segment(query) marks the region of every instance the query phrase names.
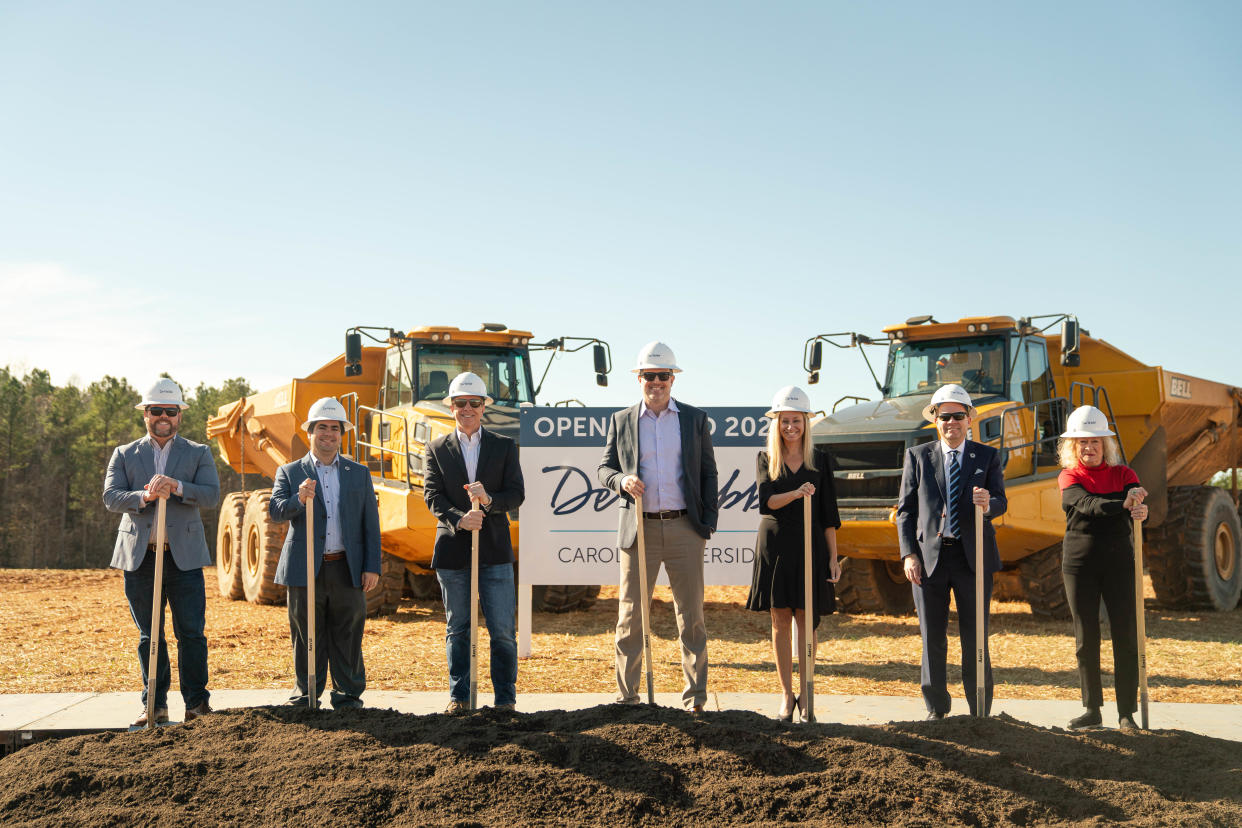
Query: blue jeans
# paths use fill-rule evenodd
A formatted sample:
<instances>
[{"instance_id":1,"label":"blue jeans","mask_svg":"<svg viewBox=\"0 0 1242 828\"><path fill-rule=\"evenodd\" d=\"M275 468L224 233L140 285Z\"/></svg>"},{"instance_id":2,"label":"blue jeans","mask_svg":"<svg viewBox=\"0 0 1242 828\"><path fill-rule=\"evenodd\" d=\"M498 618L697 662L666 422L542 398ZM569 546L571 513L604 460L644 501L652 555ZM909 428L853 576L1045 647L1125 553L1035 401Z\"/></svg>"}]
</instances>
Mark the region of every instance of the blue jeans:
<instances>
[{"instance_id":1,"label":"blue jeans","mask_svg":"<svg viewBox=\"0 0 1242 828\"><path fill-rule=\"evenodd\" d=\"M209 700L207 688L208 679L207 641L204 634L205 618L205 591L202 569L179 570L171 554L166 551L163 568L163 600L160 606L170 605L174 633L177 639L180 690L186 707L194 707ZM154 580L155 553L148 550L140 567L132 572L124 571L124 589L133 619L140 633L138 652L143 684L142 701L145 706L147 696L151 617ZM164 632L163 615L161 611L157 665L155 707L167 709L167 698L171 682L170 664Z\"/></svg>"},{"instance_id":2,"label":"blue jeans","mask_svg":"<svg viewBox=\"0 0 1242 828\"><path fill-rule=\"evenodd\" d=\"M479 580L480 610L485 617L490 639L490 668L496 705L516 703L517 652L516 633L516 600L512 563L480 567ZM458 570L438 569L436 573L441 587L447 622L446 648L450 679L450 694L454 701L469 701L470 637L470 568Z\"/></svg>"}]
</instances>

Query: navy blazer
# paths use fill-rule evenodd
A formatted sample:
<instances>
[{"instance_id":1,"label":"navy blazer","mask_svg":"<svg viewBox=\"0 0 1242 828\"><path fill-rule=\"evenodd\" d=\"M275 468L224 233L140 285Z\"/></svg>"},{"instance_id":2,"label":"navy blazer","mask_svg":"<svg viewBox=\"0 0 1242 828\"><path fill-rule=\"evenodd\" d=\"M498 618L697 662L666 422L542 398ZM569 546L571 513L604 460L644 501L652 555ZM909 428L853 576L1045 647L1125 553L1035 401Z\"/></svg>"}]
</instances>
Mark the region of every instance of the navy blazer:
<instances>
[{"instance_id":1,"label":"navy blazer","mask_svg":"<svg viewBox=\"0 0 1242 828\"><path fill-rule=\"evenodd\" d=\"M936 568L941 547L941 534L947 523L947 485L944 469L945 458L940 440L906 450L896 517L902 559L919 553L925 574L930 575ZM961 539L969 565L973 572L976 552L975 548L974 507L969 494L975 486L986 489L990 494L989 506L985 509L983 533L985 574L1002 569L991 520L1007 510L1003 473L997 449L978 443L964 440L961 458L964 490L958 504Z\"/></svg>"},{"instance_id":2,"label":"navy blazer","mask_svg":"<svg viewBox=\"0 0 1242 828\"><path fill-rule=\"evenodd\" d=\"M471 532L457 530L457 525L470 509L470 500L464 487L469 481L456 430L432 441L427 450L427 463L424 479L424 498L428 508L438 521L432 563L432 569L460 570L469 568L471 555ZM485 511L482 527L479 532L481 565L511 564L515 559L511 539L508 512L517 508L524 502L524 485L516 441L482 428L476 480L482 484L492 501Z\"/></svg>"},{"instance_id":3,"label":"navy blazer","mask_svg":"<svg viewBox=\"0 0 1242 828\"><path fill-rule=\"evenodd\" d=\"M177 567L184 571L212 565L212 557L207 545L199 511L200 507L212 508L219 502L220 486L214 461L209 447L175 436L164 471L166 476L178 480L182 485L182 496L170 495L166 508L166 540ZM143 563L148 545L154 543L157 501L144 501L144 487L155 474L154 451L149 436L115 449L108 464L102 500L109 511L122 513L110 566L127 571L136 571Z\"/></svg>"},{"instance_id":4,"label":"navy blazer","mask_svg":"<svg viewBox=\"0 0 1242 828\"><path fill-rule=\"evenodd\" d=\"M689 518L694 529L702 537L708 540L716 528L718 517L718 476L711 439L711 427L706 412L677 400L681 442L682 470L680 480ZM622 549L636 544L637 530L633 498L620 487L626 475L638 475L638 423L642 403L614 413L609 425L605 453L596 473L601 484L619 494L620 511L617 543Z\"/></svg>"},{"instance_id":5,"label":"navy blazer","mask_svg":"<svg viewBox=\"0 0 1242 828\"><path fill-rule=\"evenodd\" d=\"M312 477L317 481L314 499L315 517L315 570L317 575L322 567L327 525L327 515L322 486L315 473L312 453L308 452L302 459L283 465L278 469L268 507L270 517L277 521L292 521L285 539L274 579L276 583L296 587L306 587L306 529L305 508L297 496L301 482ZM377 499L368 467L338 454L340 497L338 514L341 536L354 587L361 588L361 573L381 574L381 543Z\"/></svg>"}]
</instances>

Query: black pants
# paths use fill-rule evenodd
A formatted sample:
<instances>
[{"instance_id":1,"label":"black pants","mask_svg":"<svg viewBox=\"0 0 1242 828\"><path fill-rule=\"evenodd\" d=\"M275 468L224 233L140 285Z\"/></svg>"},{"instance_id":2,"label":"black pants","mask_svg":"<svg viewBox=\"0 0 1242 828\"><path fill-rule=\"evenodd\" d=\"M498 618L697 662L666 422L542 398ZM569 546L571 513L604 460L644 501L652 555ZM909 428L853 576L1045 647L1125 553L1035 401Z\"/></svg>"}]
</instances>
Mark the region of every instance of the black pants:
<instances>
[{"instance_id":1,"label":"black pants","mask_svg":"<svg viewBox=\"0 0 1242 828\"><path fill-rule=\"evenodd\" d=\"M1086 552L1063 560L1063 579L1074 622L1077 649L1076 653L1084 707L1100 708L1103 704L1100 662L1101 637L1099 607L1102 597L1107 611L1112 639L1117 708L1120 715L1133 714L1137 708L1136 701L1138 684L1136 611L1132 552L1128 550L1092 548Z\"/></svg>"},{"instance_id":2,"label":"black pants","mask_svg":"<svg viewBox=\"0 0 1242 828\"><path fill-rule=\"evenodd\" d=\"M354 586L347 560L323 562L315 581L316 627L316 693L321 694L325 687L330 666L333 689L330 696L334 707L343 702L358 701L365 688L365 672L361 648L366 611L366 596L362 589ZM296 688L291 700L302 700L307 698L307 589L303 587L288 587L288 607L295 668Z\"/></svg>"},{"instance_id":3,"label":"black pants","mask_svg":"<svg viewBox=\"0 0 1242 828\"><path fill-rule=\"evenodd\" d=\"M921 684L926 707L929 712L949 714L952 699L947 689L947 636L950 596L955 597L958 614L962 676L966 699L971 714L976 715L976 684L975 577L972 562L968 562L962 544L944 544L934 574L924 576L922 585L912 585L913 596L918 616L923 645ZM986 714L990 714L994 688L989 648L985 648L985 694ZM986 638L990 623L990 601L993 583L992 575L984 574L984 633Z\"/></svg>"}]
</instances>

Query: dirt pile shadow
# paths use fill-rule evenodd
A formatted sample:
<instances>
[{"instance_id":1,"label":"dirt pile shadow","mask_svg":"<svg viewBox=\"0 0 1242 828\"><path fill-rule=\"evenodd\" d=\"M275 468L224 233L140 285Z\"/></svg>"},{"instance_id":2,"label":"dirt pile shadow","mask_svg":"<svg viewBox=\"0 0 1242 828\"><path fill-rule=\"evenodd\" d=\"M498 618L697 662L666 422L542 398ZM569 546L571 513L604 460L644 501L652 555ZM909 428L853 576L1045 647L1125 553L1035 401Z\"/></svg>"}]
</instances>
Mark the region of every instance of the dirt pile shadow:
<instances>
[{"instance_id":1,"label":"dirt pile shadow","mask_svg":"<svg viewBox=\"0 0 1242 828\"><path fill-rule=\"evenodd\" d=\"M980 721L964 717L877 727L785 725L752 713L729 710L697 718L669 708L605 706L580 711L515 714L486 710L459 719L372 710L312 713L286 707L221 712L183 727L69 738L24 748L0 761L0 811L6 824L150 825L279 824L388 825L608 824L713 825L797 822L828 825L1027 825L1124 821L1136 824L1242 824L1242 744L1179 731L1132 735L1109 731L1078 734L1044 730L1003 717Z\"/></svg>"}]
</instances>

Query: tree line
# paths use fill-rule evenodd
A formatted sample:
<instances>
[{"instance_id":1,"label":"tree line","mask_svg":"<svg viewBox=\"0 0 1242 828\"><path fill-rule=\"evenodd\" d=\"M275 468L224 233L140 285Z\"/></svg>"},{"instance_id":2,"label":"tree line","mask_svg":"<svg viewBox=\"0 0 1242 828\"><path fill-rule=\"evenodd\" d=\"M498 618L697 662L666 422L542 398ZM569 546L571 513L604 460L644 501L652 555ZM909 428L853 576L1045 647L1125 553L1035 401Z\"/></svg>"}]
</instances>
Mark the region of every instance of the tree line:
<instances>
[{"instance_id":1,"label":"tree line","mask_svg":"<svg viewBox=\"0 0 1242 828\"><path fill-rule=\"evenodd\" d=\"M105 568L111 559L119 516L104 509L102 493L107 464L114 449L146 434L141 411L133 408L143 397L127 380L107 376L84 387L53 385L48 371L34 369L19 377L7 367L0 368L0 566L30 568ZM221 461L214 445L206 439L206 421L221 405L254 393L247 380L235 377L218 386L204 384L184 389L189 407L183 414L179 434L193 441L211 445L224 494L242 489L241 477ZM209 546L214 547L218 509L201 510ZM271 484L253 473L246 478L247 489Z\"/></svg>"}]
</instances>

